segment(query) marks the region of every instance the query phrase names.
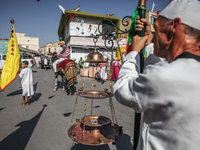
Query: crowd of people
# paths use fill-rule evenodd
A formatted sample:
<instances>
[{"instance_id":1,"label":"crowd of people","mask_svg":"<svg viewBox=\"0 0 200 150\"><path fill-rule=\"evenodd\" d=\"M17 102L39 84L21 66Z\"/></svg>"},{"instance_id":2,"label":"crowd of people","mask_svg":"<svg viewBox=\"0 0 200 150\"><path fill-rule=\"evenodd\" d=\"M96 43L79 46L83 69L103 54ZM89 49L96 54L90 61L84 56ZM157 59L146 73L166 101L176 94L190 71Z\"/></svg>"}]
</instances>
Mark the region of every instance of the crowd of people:
<instances>
[{"instance_id":1,"label":"crowd of people","mask_svg":"<svg viewBox=\"0 0 200 150\"><path fill-rule=\"evenodd\" d=\"M102 84L105 84L103 83L107 81L105 80L109 80L116 81L118 78L118 74L122 63L117 59L119 58L113 58L113 59L112 63L111 61L108 57L106 60L105 58L105 62L100 62L93 64L95 65L90 65L97 68L98 68L99 67L99 71L97 71L98 69L96 69L96 72L94 72L95 76L95 78L99 79L100 77ZM84 64L82 58L80 58L79 65L80 70L82 67L83 69L83 64ZM81 61L82 63L80 63Z\"/></svg>"}]
</instances>

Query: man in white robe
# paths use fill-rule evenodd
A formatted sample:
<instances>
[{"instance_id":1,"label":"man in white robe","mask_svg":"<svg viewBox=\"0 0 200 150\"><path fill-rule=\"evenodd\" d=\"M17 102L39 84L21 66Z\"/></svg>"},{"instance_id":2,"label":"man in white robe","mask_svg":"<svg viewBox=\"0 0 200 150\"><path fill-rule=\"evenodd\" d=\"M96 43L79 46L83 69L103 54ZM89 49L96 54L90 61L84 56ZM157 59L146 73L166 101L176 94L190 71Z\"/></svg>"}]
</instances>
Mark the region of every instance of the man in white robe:
<instances>
[{"instance_id":1,"label":"man in white robe","mask_svg":"<svg viewBox=\"0 0 200 150\"><path fill-rule=\"evenodd\" d=\"M29 105L29 100L31 95L34 95L33 80L32 72L31 68L26 67L28 66L28 62L27 61L23 61L22 66L23 69L21 71L19 75L20 78L22 78L21 82L22 86L22 89L23 101L22 105L25 105L25 97L27 97L27 105Z\"/></svg>"},{"instance_id":2,"label":"man in white robe","mask_svg":"<svg viewBox=\"0 0 200 150\"><path fill-rule=\"evenodd\" d=\"M57 57L58 59L54 62L53 63L53 68L56 75L57 73L57 65L66 59L68 59L69 55L69 53L67 55L67 57L60 57L60 54L64 53L66 50L67 48L67 52L69 52L69 50L65 45L65 42L64 41L60 41L60 48L57 53Z\"/></svg>"},{"instance_id":3,"label":"man in white robe","mask_svg":"<svg viewBox=\"0 0 200 150\"><path fill-rule=\"evenodd\" d=\"M126 55L121 69L119 73L119 78L113 87L113 91L117 100L122 104L132 108L139 113L144 112L142 128L137 150L198 150L200 146L200 127L200 100L199 96L200 82L199 78L200 72L200 50L199 46L200 40L200 20L198 15L200 14L200 2L196 0L173 0L160 14L157 20L154 24L155 32L153 39L154 45L154 56L151 55L151 59L154 63L146 64L143 74L140 74L140 57L139 52L144 46L146 41L148 41L150 36L150 23L145 19L137 18L137 30L140 31L146 23L146 36L142 37L136 36L133 37L132 46L132 52ZM169 63L165 63L159 62L159 57L165 58Z\"/></svg>"},{"instance_id":4,"label":"man in white robe","mask_svg":"<svg viewBox=\"0 0 200 150\"><path fill-rule=\"evenodd\" d=\"M41 60L40 61L40 57L37 56L35 59L37 69L38 67L39 69L39 64Z\"/></svg>"}]
</instances>

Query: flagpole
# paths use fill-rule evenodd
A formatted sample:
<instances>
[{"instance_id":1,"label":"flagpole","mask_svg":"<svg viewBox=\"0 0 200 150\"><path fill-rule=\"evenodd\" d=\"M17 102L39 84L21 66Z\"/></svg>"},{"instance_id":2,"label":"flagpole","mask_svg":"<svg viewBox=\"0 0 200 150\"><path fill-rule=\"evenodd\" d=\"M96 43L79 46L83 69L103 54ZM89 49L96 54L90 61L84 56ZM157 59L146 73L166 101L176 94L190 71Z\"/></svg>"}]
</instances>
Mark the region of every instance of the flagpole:
<instances>
[{"instance_id":1,"label":"flagpole","mask_svg":"<svg viewBox=\"0 0 200 150\"><path fill-rule=\"evenodd\" d=\"M141 122L141 113L135 113L134 131L134 141L133 150L136 150L137 148L138 143L140 134ZM138 14L140 17L141 18L146 18L146 0L139 0L138 7ZM143 48L140 53L140 73L143 73L144 63L144 48ZM138 35L141 37L145 36L145 25L143 29L141 30L143 31L138 32Z\"/></svg>"}]
</instances>

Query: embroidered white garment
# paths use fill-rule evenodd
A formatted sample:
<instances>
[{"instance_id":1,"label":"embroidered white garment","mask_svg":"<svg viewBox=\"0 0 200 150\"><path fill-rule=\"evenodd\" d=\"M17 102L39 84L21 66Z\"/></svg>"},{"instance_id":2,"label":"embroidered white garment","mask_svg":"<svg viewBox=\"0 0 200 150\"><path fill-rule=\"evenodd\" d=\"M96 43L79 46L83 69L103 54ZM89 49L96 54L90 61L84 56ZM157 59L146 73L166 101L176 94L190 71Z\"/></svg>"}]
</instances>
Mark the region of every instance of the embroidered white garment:
<instances>
[{"instance_id":1,"label":"embroidered white garment","mask_svg":"<svg viewBox=\"0 0 200 150\"><path fill-rule=\"evenodd\" d=\"M34 95L33 81L32 70L29 68L26 68L22 69L19 75L20 78L22 78L21 82L22 86L22 95L25 96L29 96Z\"/></svg>"}]
</instances>

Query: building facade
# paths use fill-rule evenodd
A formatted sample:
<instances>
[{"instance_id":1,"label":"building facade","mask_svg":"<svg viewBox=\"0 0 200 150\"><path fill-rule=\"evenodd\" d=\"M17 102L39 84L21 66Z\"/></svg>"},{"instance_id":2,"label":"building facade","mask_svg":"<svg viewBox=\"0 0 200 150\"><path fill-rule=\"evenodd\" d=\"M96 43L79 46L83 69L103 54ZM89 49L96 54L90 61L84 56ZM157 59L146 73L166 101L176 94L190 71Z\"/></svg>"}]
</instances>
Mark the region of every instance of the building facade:
<instances>
[{"instance_id":1,"label":"building facade","mask_svg":"<svg viewBox=\"0 0 200 150\"><path fill-rule=\"evenodd\" d=\"M7 53L9 40L7 39L0 39L0 54L5 54L6 56Z\"/></svg>"},{"instance_id":2,"label":"building facade","mask_svg":"<svg viewBox=\"0 0 200 150\"><path fill-rule=\"evenodd\" d=\"M32 57L36 55L40 55L42 54L38 51L28 49L24 47L18 45L19 47L19 49L21 57L22 58ZM0 39L0 54L4 56L5 57L6 57L8 49L8 45L10 41L11 40L5 39Z\"/></svg>"},{"instance_id":3,"label":"building facade","mask_svg":"<svg viewBox=\"0 0 200 150\"><path fill-rule=\"evenodd\" d=\"M40 49L39 50L42 54L47 55L50 53L57 52L58 52L58 51L60 47L59 43L55 43L57 42L53 43L49 43L45 45L40 46Z\"/></svg>"},{"instance_id":4,"label":"building facade","mask_svg":"<svg viewBox=\"0 0 200 150\"><path fill-rule=\"evenodd\" d=\"M109 33L114 33L118 32L114 26L109 22L103 21L100 26L99 23L103 18L111 20L114 24L120 28L121 21L120 18L103 15L94 14L82 12L77 12L73 11L65 10L65 14L62 14L58 31L59 39L65 41L66 45L70 48L70 58L72 59L76 59L77 63L81 56L84 60L86 60L89 53L93 51L96 46L97 49L102 55L103 53L104 59L109 58L111 58L111 55L113 54L113 57L116 57L116 43L114 43L113 52L113 53L112 53L112 49L109 49L105 47L105 36L99 36L95 46L93 35L99 34L103 32L103 26L102 24L108 24L109 29Z\"/></svg>"},{"instance_id":5,"label":"building facade","mask_svg":"<svg viewBox=\"0 0 200 150\"><path fill-rule=\"evenodd\" d=\"M19 47L21 47L32 50L37 51L39 50L39 38L37 37L32 37L24 36L27 34L23 33L16 33L16 35Z\"/></svg>"},{"instance_id":6,"label":"building facade","mask_svg":"<svg viewBox=\"0 0 200 150\"><path fill-rule=\"evenodd\" d=\"M154 22L156 21L158 17L157 12L147 11L146 14L146 18L151 24L151 31L153 35L155 31L155 30L153 26Z\"/></svg>"}]
</instances>

